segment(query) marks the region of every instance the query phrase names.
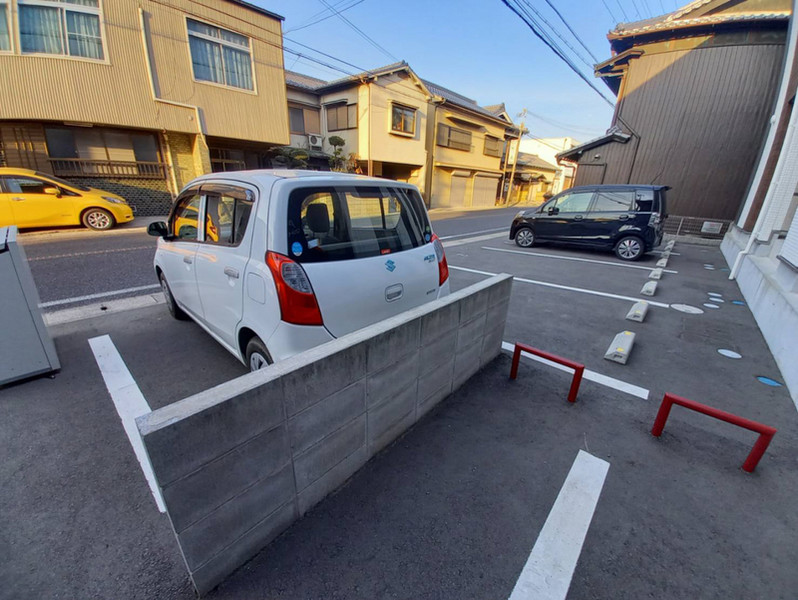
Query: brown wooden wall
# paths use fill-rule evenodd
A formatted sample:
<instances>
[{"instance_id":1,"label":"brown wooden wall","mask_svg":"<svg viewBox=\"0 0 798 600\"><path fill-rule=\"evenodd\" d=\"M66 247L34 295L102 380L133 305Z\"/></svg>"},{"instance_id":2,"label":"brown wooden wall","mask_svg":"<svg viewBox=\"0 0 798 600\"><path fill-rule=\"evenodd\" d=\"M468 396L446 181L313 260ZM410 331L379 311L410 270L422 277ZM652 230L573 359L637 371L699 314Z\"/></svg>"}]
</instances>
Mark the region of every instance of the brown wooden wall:
<instances>
[{"instance_id":1,"label":"brown wooden wall","mask_svg":"<svg viewBox=\"0 0 798 600\"><path fill-rule=\"evenodd\" d=\"M639 134L639 142L634 136L625 144L611 142L584 152L580 159L575 185L602 183L652 183L672 186L669 196L669 214L733 220L745 195L772 111L783 59L784 45L779 43L748 45L709 46L688 50L649 53L630 61L617 111L621 120L614 123L628 133L630 128Z\"/></svg>"}]
</instances>

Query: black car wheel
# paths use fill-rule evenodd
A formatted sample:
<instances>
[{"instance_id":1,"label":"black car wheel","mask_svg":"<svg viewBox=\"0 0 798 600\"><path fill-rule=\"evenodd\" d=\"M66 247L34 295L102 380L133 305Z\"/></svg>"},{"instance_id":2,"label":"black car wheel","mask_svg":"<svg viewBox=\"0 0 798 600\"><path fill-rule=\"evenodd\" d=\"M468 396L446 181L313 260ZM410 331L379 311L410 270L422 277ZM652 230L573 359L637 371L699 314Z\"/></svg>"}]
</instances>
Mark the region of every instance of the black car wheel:
<instances>
[{"instance_id":1,"label":"black car wheel","mask_svg":"<svg viewBox=\"0 0 798 600\"><path fill-rule=\"evenodd\" d=\"M248 343L246 349L246 356L247 364L251 372L259 370L268 366L273 362L265 346L265 345L259 337L255 336Z\"/></svg>"},{"instance_id":2,"label":"black car wheel","mask_svg":"<svg viewBox=\"0 0 798 600\"><path fill-rule=\"evenodd\" d=\"M172 317L178 320L187 320L188 316L176 303L163 273L162 272L159 276L160 285L165 299L168 310Z\"/></svg>"},{"instance_id":3,"label":"black car wheel","mask_svg":"<svg viewBox=\"0 0 798 600\"><path fill-rule=\"evenodd\" d=\"M522 227L516 232L515 239L515 243L520 247L524 248L528 248L534 245L535 241L535 237L533 232L530 228L526 227Z\"/></svg>"},{"instance_id":4,"label":"black car wheel","mask_svg":"<svg viewBox=\"0 0 798 600\"><path fill-rule=\"evenodd\" d=\"M638 260L644 254L644 246L642 241L640 238L633 236L628 236L619 240L615 246L614 251L617 257L623 260L632 261Z\"/></svg>"}]
</instances>

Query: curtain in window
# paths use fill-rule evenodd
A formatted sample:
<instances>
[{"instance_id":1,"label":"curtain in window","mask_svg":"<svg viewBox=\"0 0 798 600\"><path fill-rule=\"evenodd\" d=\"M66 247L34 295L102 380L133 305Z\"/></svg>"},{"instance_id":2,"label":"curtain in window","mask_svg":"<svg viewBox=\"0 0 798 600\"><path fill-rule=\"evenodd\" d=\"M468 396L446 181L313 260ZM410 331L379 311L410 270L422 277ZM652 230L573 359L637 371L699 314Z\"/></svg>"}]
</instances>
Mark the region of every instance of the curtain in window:
<instances>
[{"instance_id":1,"label":"curtain in window","mask_svg":"<svg viewBox=\"0 0 798 600\"><path fill-rule=\"evenodd\" d=\"M99 0L62 0L69 4L98 8L99 6Z\"/></svg>"},{"instance_id":2,"label":"curtain in window","mask_svg":"<svg viewBox=\"0 0 798 600\"><path fill-rule=\"evenodd\" d=\"M96 59L103 59L103 52L102 41L100 31L99 18L97 15L67 11L66 14L69 54L73 56L78 56Z\"/></svg>"},{"instance_id":3,"label":"curtain in window","mask_svg":"<svg viewBox=\"0 0 798 600\"><path fill-rule=\"evenodd\" d=\"M0 4L0 51L10 51L10 39L8 23L8 7L4 4Z\"/></svg>"},{"instance_id":4,"label":"curtain in window","mask_svg":"<svg viewBox=\"0 0 798 600\"><path fill-rule=\"evenodd\" d=\"M249 90L253 89L250 57L248 53L242 52L226 47L223 48L224 58L224 62L227 80L228 85Z\"/></svg>"},{"instance_id":5,"label":"curtain in window","mask_svg":"<svg viewBox=\"0 0 798 600\"><path fill-rule=\"evenodd\" d=\"M220 47L216 44L191 36L189 36L189 42L195 78L201 80L224 84L224 79Z\"/></svg>"},{"instance_id":6,"label":"curtain in window","mask_svg":"<svg viewBox=\"0 0 798 600\"><path fill-rule=\"evenodd\" d=\"M21 48L23 52L35 52L55 54L64 54L62 42L60 18L60 10L56 8L19 4L19 24Z\"/></svg>"}]
</instances>

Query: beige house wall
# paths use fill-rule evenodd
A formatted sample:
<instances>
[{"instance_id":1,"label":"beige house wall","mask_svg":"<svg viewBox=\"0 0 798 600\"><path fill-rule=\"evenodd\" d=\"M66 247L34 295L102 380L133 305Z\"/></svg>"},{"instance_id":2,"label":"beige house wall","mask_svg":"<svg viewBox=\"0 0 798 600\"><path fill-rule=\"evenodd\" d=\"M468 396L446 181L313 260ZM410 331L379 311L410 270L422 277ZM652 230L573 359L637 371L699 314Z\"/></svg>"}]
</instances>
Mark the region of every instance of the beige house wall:
<instances>
[{"instance_id":1,"label":"beige house wall","mask_svg":"<svg viewBox=\"0 0 798 600\"><path fill-rule=\"evenodd\" d=\"M421 166L426 160L426 134L427 102L426 95L406 73L401 72L379 78L377 82L370 84L371 134L369 141L373 148L371 158L378 161ZM416 110L415 132L411 135L396 133L391 130L392 110L394 104Z\"/></svg>"},{"instance_id":2,"label":"beige house wall","mask_svg":"<svg viewBox=\"0 0 798 600\"><path fill-rule=\"evenodd\" d=\"M173 0L168 4L153 1L103 0L102 5L102 31L104 38L105 61L50 55L20 54L17 2L11 1L12 54L0 54L0 72L4 75L0 89L0 105L3 119L38 121L75 122L191 133L201 131L195 110L155 101L148 72L144 38L149 39L155 89L162 99L201 107L200 117L208 135L278 144L288 143L285 83L281 51L281 24L279 20L230 2ZM250 38L255 91L251 92L204 82L194 81L186 25L186 16L234 31Z\"/></svg>"}]
</instances>

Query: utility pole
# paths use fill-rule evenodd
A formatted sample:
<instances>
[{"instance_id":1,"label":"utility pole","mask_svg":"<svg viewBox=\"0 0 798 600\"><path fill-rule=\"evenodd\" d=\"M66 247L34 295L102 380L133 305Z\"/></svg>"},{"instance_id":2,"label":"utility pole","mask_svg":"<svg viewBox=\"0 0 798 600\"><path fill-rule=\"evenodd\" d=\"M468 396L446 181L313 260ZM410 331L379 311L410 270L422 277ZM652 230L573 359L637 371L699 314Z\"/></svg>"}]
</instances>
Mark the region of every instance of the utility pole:
<instances>
[{"instance_id":1,"label":"utility pole","mask_svg":"<svg viewBox=\"0 0 798 600\"><path fill-rule=\"evenodd\" d=\"M525 124L522 119L520 126L519 135L517 139L517 145L512 168L507 194L507 199L506 204L509 205L511 199L514 182L514 178L520 150L520 142L525 130ZM525 119L528 110L525 108L516 116Z\"/></svg>"}]
</instances>

